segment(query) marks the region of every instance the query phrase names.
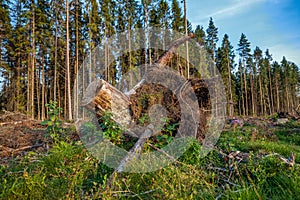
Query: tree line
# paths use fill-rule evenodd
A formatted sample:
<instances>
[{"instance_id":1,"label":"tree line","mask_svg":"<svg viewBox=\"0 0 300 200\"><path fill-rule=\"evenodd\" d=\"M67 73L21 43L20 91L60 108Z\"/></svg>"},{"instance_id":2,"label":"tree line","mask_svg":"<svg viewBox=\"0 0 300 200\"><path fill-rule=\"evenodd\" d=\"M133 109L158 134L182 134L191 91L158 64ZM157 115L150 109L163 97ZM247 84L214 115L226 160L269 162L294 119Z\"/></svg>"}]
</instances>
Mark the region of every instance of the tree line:
<instances>
[{"instance_id":1,"label":"tree line","mask_svg":"<svg viewBox=\"0 0 300 200\"><path fill-rule=\"evenodd\" d=\"M74 116L73 107L78 106L74 100L72 88L76 85L74 81L78 75L80 67L87 55L102 42L103 38L126 31L131 35L131 30L138 28L146 29L150 27L169 29L185 34L193 32L198 43L205 48L214 65L214 70L218 69L222 77L226 91L228 115L260 116L271 115L279 111L293 112L299 103L298 96L299 69L295 63L289 61L283 56L282 61L275 61L268 49L263 50L258 47L253 48L243 32L235 49L231 43L228 34L224 35L221 41L221 45L217 46L219 39L218 30L211 17L208 23L208 28L204 29L202 25L198 25L193 29L183 10L183 3L176 0L169 1L165 0L90 0L86 1L80 0L0 0L0 71L1 75L0 102L0 109L26 113L33 118L45 120L46 114L46 104L51 100L57 101L64 111L61 117L72 120ZM124 74L133 67L145 63L152 63L160 54L158 50L150 49L133 52L133 44L129 41L125 46L129 49L128 53L123 55L118 61L106 67L105 79L115 85L118 80L118 74ZM189 66L188 61L181 61L179 57L175 57L169 65L185 77L202 77L196 73L196 66ZM105 60L109 55L109 49L105 48ZM191 53L189 57L198 56Z\"/></svg>"}]
</instances>

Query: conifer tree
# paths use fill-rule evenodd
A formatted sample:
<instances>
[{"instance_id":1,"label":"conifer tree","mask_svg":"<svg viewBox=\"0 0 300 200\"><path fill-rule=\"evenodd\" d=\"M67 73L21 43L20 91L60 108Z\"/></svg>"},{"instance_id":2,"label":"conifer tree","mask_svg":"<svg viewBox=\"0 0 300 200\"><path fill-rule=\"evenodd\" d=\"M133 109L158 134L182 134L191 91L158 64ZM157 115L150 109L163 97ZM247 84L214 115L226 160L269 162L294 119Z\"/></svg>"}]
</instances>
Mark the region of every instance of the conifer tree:
<instances>
[{"instance_id":1,"label":"conifer tree","mask_svg":"<svg viewBox=\"0 0 300 200\"><path fill-rule=\"evenodd\" d=\"M226 33L223 38L222 43L220 48L218 48L217 55L217 67L220 72L224 82L227 94L228 110L229 116L233 117L234 111L234 92L235 94L233 87L232 73L231 73L234 68L234 59L235 55L234 54L233 47L229 41L229 37Z\"/></svg>"},{"instance_id":2,"label":"conifer tree","mask_svg":"<svg viewBox=\"0 0 300 200\"><path fill-rule=\"evenodd\" d=\"M279 92L280 84L281 67L279 63L276 60L272 65L272 69L273 79L275 87L274 100L274 104L275 102L276 107L275 111L278 112L280 112L280 96Z\"/></svg>"},{"instance_id":3,"label":"conifer tree","mask_svg":"<svg viewBox=\"0 0 300 200\"><path fill-rule=\"evenodd\" d=\"M205 37L206 37L204 29L203 31L203 26L197 25L195 31L194 30L196 41L202 46L206 45L205 44Z\"/></svg>"},{"instance_id":4,"label":"conifer tree","mask_svg":"<svg viewBox=\"0 0 300 200\"><path fill-rule=\"evenodd\" d=\"M259 87L257 94L260 94L259 95L259 99L260 111L260 115L264 115L264 106L263 101L264 97L263 93L264 95L262 84L262 58L263 60L262 54L262 50L258 47L256 47L253 53L254 63L256 69L258 74L258 89ZM257 108L256 108L257 110L259 109ZM258 99L258 95L257 96Z\"/></svg>"},{"instance_id":5,"label":"conifer tree","mask_svg":"<svg viewBox=\"0 0 300 200\"><path fill-rule=\"evenodd\" d=\"M239 42L238 46L239 48L237 50L239 53L241 65L240 70L242 71L240 72L243 77L243 85L244 91L243 91L245 102L243 102L243 105L244 115L248 115L248 94L247 89L248 91L247 82L247 75L246 66L246 62L251 55L250 54L251 49L250 48L250 43L246 37L247 36L243 33L242 32Z\"/></svg>"},{"instance_id":6,"label":"conifer tree","mask_svg":"<svg viewBox=\"0 0 300 200\"><path fill-rule=\"evenodd\" d=\"M10 75L12 70L10 65L12 44L11 45L12 30L10 14L9 10L9 6L7 1L1 0L0 3L0 78L0 87L0 100L0 110L4 108L5 109L7 109L7 105L9 100L9 96L12 95L9 93L10 83Z\"/></svg>"},{"instance_id":7,"label":"conifer tree","mask_svg":"<svg viewBox=\"0 0 300 200\"><path fill-rule=\"evenodd\" d=\"M209 19L209 24L207 29L206 30L206 37L205 44L206 42L207 51L210 56L211 59L214 64L214 77L216 74L216 70L215 61L216 63L215 56L215 51L217 50L216 45L218 41L218 29L214 24L214 22L212 18Z\"/></svg>"},{"instance_id":8,"label":"conifer tree","mask_svg":"<svg viewBox=\"0 0 300 200\"><path fill-rule=\"evenodd\" d=\"M172 20L171 25L172 30L183 33L184 31L184 20L183 18L181 9L178 1L177 0L173 0L172 3L171 8L172 12L171 17Z\"/></svg>"}]
</instances>

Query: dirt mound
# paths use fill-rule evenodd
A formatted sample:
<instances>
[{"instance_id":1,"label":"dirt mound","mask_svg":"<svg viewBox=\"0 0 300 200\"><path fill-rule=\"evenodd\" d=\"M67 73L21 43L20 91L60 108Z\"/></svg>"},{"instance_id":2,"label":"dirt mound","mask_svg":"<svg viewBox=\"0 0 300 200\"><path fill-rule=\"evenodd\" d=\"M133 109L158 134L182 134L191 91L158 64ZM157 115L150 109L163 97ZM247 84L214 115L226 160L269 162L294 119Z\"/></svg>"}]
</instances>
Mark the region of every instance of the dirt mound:
<instances>
[{"instance_id":1,"label":"dirt mound","mask_svg":"<svg viewBox=\"0 0 300 200\"><path fill-rule=\"evenodd\" d=\"M12 156L16 156L23 155L30 150L41 151L45 151L44 144L45 144L43 136L45 131L44 132L45 127L41 126L39 121L30 119L26 115L19 113L15 113L4 111L0 115L0 164L7 162Z\"/></svg>"}]
</instances>

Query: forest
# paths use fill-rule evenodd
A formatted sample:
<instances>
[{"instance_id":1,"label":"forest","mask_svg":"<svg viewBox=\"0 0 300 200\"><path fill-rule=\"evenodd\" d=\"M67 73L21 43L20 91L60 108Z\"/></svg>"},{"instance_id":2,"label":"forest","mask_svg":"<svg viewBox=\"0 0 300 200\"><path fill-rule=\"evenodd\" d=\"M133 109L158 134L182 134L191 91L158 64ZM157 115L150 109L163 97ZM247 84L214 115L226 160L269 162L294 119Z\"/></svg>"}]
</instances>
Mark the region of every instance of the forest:
<instances>
[{"instance_id":1,"label":"forest","mask_svg":"<svg viewBox=\"0 0 300 200\"><path fill-rule=\"evenodd\" d=\"M182 3L175 1L170 2L164 1L118 1L106 0L97 2L92 0L87 2L79 1L1 1L1 64L0 68L1 78L0 107L5 110L25 113L35 119L44 120L46 115L45 105L51 100L57 101L59 106L63 108L63 119L74 119L72 91L78 70L89 53L100 44L102 39L117 33L127 31L136 28L156 27L173 30L185 34L185 24ZM208 21L208 27L205 31L202 24L193 28L187 18L187 33L194 33L198 43L204 46L221 74L227 93L228 115L259 116L271 115L280 111L294 113L298 105L298 88L299 70L296 64L287 60L284 55L281 61L272 60L272 53L267 49L261 49L247 39L246 33L242 33L238 43L235 48L230 41L229 35L220 36L212 18ZM158 55L155 51L148 51L148 56L141 57L140 53L124 56L122 61L109 66L106 78L115 83L117 78L116 74L124 74L130 69L145 63L150 63ZM178 71L176 62L171 62L170 66ZM183 65L184 76L188 77L185 63ZM221 46L217 46L217 41L221 39ZM190 74L194 70L189 70Z\"/></svg>"},{"instance_id":2,"label":"forest","mask_svg":"<svg viewBox=\"0 0 300 200\"><path fill-rule=\"evenodd\" d=\"M10 0L0 0L0 175L0 199L284 199L295 199L300 196L300 134L299 69L297 64L288 60L282 54L282 60L274 60L270 49L262 49L249 41L243 29L237 44L232 44L233 39L227 33L221 36L212 16L206 24L193 26L187 17L186 0ZM124 80L142 66L147 66L144 73L154 80L156 76L150 73L158 69L163 74L165 65L177 73L178 81L186 80L192 88L179 92L180 98L161 85L145 84L126 93L120 90ZM195 140L189 141L187 149L177 157L165 150L171 144L176 145L176 134L181 131L180 118L192 119L197 111L184 112L184 103L190 95L187 90L195 91L200 114ZM130 159L149 153L158 152L174 161L156 170L144 173L121 172L124 166ZM116 146L129 152L116 169L100 161L91 150L99 138L107 139ZM154 111L166 112L162 127L155 136L143 137L153 127L150 107L159 103L166 108L156 107ZM207 133L210 128L221 124L219 136L205 157L201 155L209 137L216 133ZM128 123L128 117L138 123L140 138L133 137L119 126ZM96 118L77 126L85 117L89 119L91 110L96 110ZM113 112L111 99L114 95L120 97L114 105L119 115ZM127 50L116 57L113 49L120 47ZM222 80L223 93L218 95L217 80ZM209 61L199 64L190 62L204 57ZM121 106L130 107L129 113L119 112ZM191 122L184 125L185 130L192 132ZM199 52L193 51L191 40L195 42ZM208 74L202 69L203 65L210 68ZM145 42L143 50L137 48L141 42ZM111 38L115 39L111 47L107 41ZM162 30L151 35L148 30ZM124 32L128 38L118 40ZM221 121L212 124L211 119ZM135 83L141 83L131 79Z\"/></svg>"}]
</instances>

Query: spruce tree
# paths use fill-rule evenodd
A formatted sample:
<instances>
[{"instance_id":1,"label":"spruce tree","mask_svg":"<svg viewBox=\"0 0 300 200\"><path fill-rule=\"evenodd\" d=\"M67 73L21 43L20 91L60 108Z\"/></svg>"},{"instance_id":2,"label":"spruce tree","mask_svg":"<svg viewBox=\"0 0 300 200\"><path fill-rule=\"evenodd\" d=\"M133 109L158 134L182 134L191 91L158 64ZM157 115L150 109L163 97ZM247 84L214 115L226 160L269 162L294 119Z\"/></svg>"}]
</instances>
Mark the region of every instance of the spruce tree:
<instances>
[{"instance_id":1,"label":"spruce tree","mask_svg":"<svg viewBox=\"0 0 300 200\"><path fill-rule=\"evenodd\" d=\"M233 47L229 41L229 37L226 33L223 38L221 46L217 51L217 67L223 79L223 80L227 93L228 110L229 116L233 117L234 109L234 93L235 93L233 88L232 73L231 73L234 68L234 59L235 55L234 54Z\"/></svg>"},{"instance_id":2,"label":"spruce tree","mask_svg":"<svg viewBox=\"0 0 300 200\"><path fill-rule=\"evenodd\" d=\"M13 41L11 37L12 37L12 30L11 21L8 2L3 0L0 0L0 64L1 62L0 69L0 103L0 110L5 109L7 110L7 105L10 98L9 96L11 95L9 91L11 86L10 85L10 74L12 70L12 65L10 65L11 61L11 57L12 47L11 42Z\"/></svg>"},{"instance_id":3,"label":"spruce tree","mask_svg":"<svg viewBox=\"0 0 300 200\"><path fill-rule=\"evenodd\" d=\"M247 79L246 62L251 55L250 53L251 51L250 47L250 43L246 37L247 36L243 33L242 32L239 42L238 46L239 48L237 50L239 53L241 65L240 70L242 71L240 72L243 77L243 85L244 91L243 91L245 102L243 102L243 105L244 115L248 115L248 94Z\"/></svg>"},{"instance_id":4,"label":"spruce tree","mask_svg":"<svg viewBox=\"0 0 300 200\"><path fill-rule=\"evenodd\" d=\"M195 31L194 30L196 40L201 46L205 45L205 39L206 37L204 29L203 31L203 26L197 25Z\"/></svg>"},{"instance_id":5,"label":"spruce tree","mask_svg":"<svg viewBox=\"0 0 300 200\"><path fill-rule=\"evenodd\" d=\"M264 94L262 84L262 58L263 60L262 54L262 50L258 47L256 47L253 53L254 63L257 72L258 80L258 88L259 88L257 92L257 99L259 93L259 103L258 105L260 106L259 109L257 108L259 107L255 108L260 111L260 115L264 115L265 114L264 109L263 98L264 100Z\"/></svg>"},{"instance_id":6,"label":"spruce tree","mask_svg":"<svg viewBox=\"0 0 300 200\"><path fill-rule=\"evenodd\" d=\"M179 2L177 0L173 0L172 3L171 8L172 12L171 17L172 20L171 25L172 30L179 32L184 33L184 20L182 14L181 7L180 9Z\"/></svg>"}]
</instances>

